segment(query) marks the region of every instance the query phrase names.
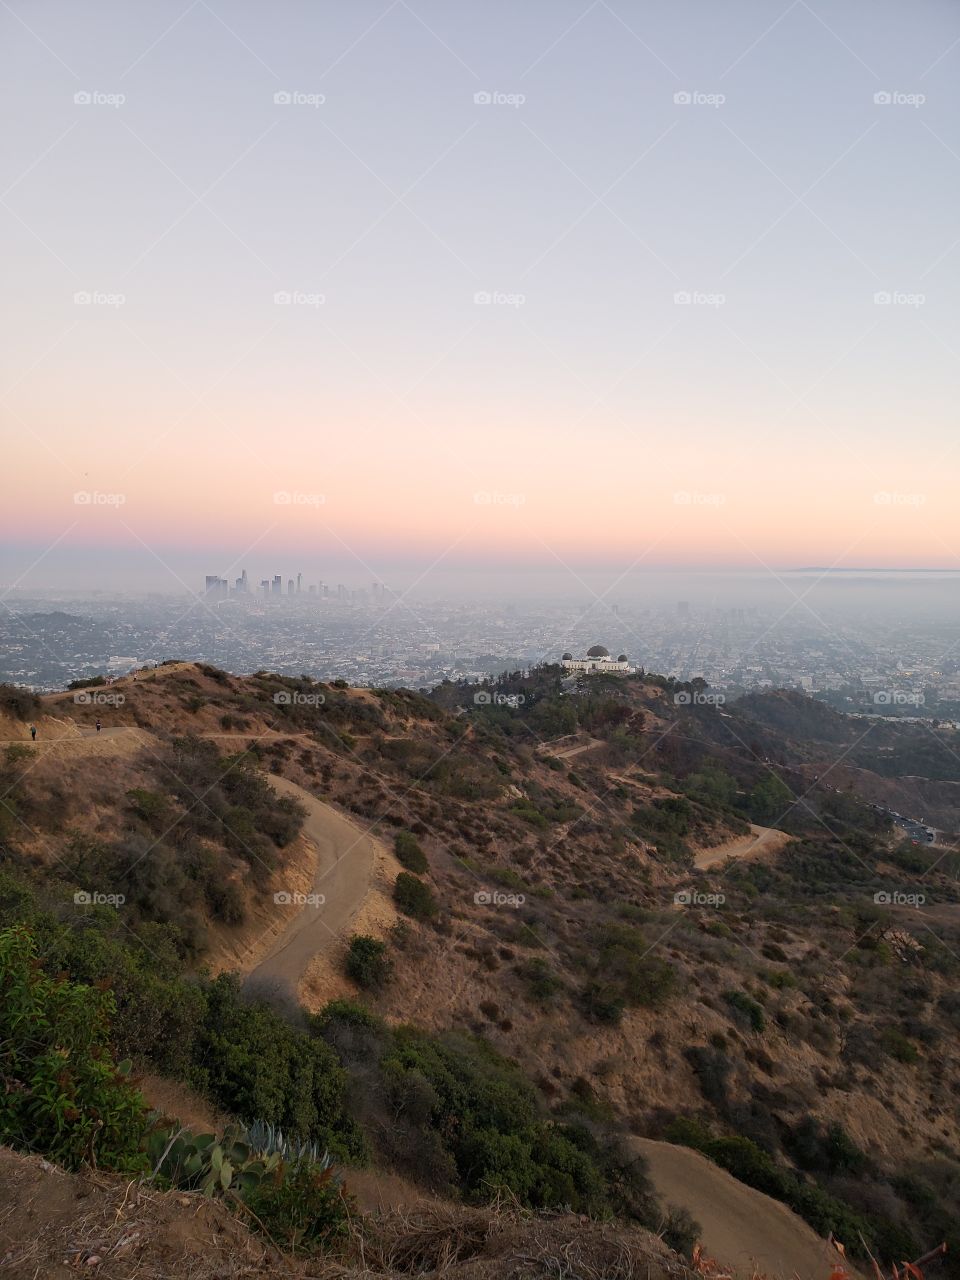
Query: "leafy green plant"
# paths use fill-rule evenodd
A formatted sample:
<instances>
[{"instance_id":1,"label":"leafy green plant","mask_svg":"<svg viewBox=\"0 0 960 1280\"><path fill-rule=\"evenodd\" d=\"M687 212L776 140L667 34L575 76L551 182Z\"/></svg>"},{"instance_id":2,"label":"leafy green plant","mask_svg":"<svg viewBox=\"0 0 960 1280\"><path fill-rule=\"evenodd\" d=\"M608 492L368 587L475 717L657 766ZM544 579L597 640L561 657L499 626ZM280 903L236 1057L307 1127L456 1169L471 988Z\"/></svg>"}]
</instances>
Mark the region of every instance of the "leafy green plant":
<instances>
[{"instance_id":1,"label":"leafy green plant","mask_svg":"<svg viewBox=\"0 0 960 1280\"><path fill-rule=\"evenodd\" d=\"M428 871L428 864L426 856L414 835L410 832L402 830L395 835L394 848L397 859L406 870L418 874L422 874Z\"/></svg>"},{"instance_id":2,"label":"leafy green plant","mask_svg":"<svg viewBox=\"0 0 960 1280\"><path fill-rule=\"evenodd\" d=\"M73 1169L85 1163L123 1171L137 1171L144 1167L142 1144L147 1128L147 1112L143 1099L129 1079L129 1063L114 1064L107 1041L108 1022L114 1007L112 995L63 977L51 978L38 967L33 939L25 927L13 927L0 933L0 1141L43 1153Z\"/></svg>"},{"instance_id":3,"label":"leafy green plant","mask_svg":"<svg viewBox=\"0 0 960 1280\"><path fill-rule=\"evenodd\" d=\"M394 899L400 910L416 919L428 920L438 915L438 907L432 891L426 883L408 872L400 872L394 886Z\"/></svg>"},{"instance_id":4,"label":"leafy green plant","mask_svg":"<svg viewBox=\"0 0 960 1280\"><path fill-rule=\"evenodd\" d=\"M766 1029L766 1018L763 1008L754 1000L744 992L737 990L728 990L723 993L724 998L730 1006L745 1017L751 1029L756 1032L761 1033Z\"/></svg>"},{"instance_id":5,"label":"leafy green plant","mask_svg":"<svg viewBox=\"0 0 960 1280\"><path fill-rule=\"evenodd\" d=\"M263 1156L255 1153L250 1145L243 1140L243 1130L230 1126L219 1140L215 1134L194 1135L188 1129L156 1130L149 1138L148 1151L152 1161L153 1176L174 1187L189 1190L197 1190L210 1197L232 1192L241 1196L252 1192L263 1178L280 1168L282 1157L278 1150Z\"/></svg>"},{"instance_id":6,"label":"leafy green plant","mask_svg":"<svg viewBox=\"0 0 960 1280\"><path fill-rule=\"evenodd\" d=\"M301 1159L291 1166L281 1165L261 1179L245 1197L245 1202L256 1216L256 1220L276 1243L292 1251L308 1252L327 1247L347 1233L352 1203L332 1168L327 1164Z\"/></svg>"},{"instance_id":7,"label":"leafy green plant","mask_svg":"<svg viewBox=\"0 0 960 1280\"><path fill-rule=\"evenodd\" d=\"M386 953L386 944L368 935L353 935L350 940L345 965L347 974L361 987L368 990L380 990L391 977L393 965Z\"/></svg>"}]
</instances>

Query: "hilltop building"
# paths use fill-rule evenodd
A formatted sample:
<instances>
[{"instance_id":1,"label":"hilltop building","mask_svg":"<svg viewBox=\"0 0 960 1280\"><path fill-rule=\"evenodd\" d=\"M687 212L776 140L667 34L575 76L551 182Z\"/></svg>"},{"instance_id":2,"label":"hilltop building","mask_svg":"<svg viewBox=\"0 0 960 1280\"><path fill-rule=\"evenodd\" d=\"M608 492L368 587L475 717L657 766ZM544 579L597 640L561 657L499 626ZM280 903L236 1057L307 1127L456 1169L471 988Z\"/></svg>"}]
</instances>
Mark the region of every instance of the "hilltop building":
<instances>
[{"instance_id":1,"label":"hilltop building","mask_svg":"<svg viewBox=\"0 0 960 1280\"><path fill-rule=\"evenodd\" d=\"M593 645L584 657L575 659L571 653L564 653L561 660L562 667L567 671L594 674L626 675L633 673L635 669L630 664L626 654L621 654L615 660L603 645Z\"/></svg>"}]
</instances>

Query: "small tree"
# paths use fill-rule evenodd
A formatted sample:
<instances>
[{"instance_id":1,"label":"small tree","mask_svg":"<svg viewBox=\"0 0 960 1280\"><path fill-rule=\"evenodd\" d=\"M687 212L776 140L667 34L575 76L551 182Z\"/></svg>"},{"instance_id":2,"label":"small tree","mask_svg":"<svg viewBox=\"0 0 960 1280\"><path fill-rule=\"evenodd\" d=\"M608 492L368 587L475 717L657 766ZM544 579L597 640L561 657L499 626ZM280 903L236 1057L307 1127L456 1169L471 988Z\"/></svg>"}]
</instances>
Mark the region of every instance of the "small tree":
<instances>
[{"instance_id":1,"label":"small tree","mask_svg":"<svg viewBox=\"0 0 960 1280\"><path fill-rule=\"evenodd\" d=\"M430 887L416 876L406 872L400 872L394 887L394 900L402 912L416 919L427 920L438 915L438 907Z\"/></svg>"},{"instance_id":2,"label":"small tree","mask_svg":"<svg viewBox=\"0 0 960 1280\"><path fill-rule=\"evenodd\" d=\"M405 869L418 875L427 872L428 868L427 858L418 842L411 832L403 830L396 833L394 847L396 856L398 860Z\"/></svg>"},{"instance_id":3,"label":"small tree","mask_svg":"<svg viewBox=\"0 0 960 1280\"><path fill-rule=\"evenodd\" d=\"M390 978L393 968L392 963L386 953L385 943L367 935L353 935L350 940L345 964L347 975L361 987L368 990L380 990Z\"/></svg>"}]
</instances>

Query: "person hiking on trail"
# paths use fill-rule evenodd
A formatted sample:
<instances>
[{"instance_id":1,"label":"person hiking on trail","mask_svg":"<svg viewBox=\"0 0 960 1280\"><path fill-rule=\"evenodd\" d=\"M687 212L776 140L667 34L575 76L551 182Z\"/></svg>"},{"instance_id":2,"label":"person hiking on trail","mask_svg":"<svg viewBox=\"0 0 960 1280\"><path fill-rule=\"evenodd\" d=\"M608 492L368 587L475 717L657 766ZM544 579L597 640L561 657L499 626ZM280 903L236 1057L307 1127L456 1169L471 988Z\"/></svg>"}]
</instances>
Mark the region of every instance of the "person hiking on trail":
<instances>
[{"instance_id":1,"label":"person hiking on trail","mask_svg":"<svg viewBox=\"0 0 960 1280\"><path fill-rule=\"evenodd\" d=\"M37 729L35 725L31 724L30 727L30 731L32 740L36 740L37 733Z\"/></svg>"},{"instance_id":2,"label":"person hiking on trail","mask_svg":"<svg viewBox=\"0 0 960 1280\"><path fill-rule=\"evenodd\" d=\"M101 721L99 716L96 721L96 732L99 734L101 731Z\"/></svg>"}]
</instances>

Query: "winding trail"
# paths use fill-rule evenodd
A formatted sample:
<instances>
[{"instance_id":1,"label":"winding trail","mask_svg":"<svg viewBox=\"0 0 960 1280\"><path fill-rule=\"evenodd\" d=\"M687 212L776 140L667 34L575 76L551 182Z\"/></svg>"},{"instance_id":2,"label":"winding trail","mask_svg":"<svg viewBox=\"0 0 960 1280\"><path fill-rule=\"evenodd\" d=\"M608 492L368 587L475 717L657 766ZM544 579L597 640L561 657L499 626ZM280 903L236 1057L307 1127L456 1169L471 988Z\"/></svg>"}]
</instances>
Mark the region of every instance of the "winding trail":
<instances>
[{"instance_id":1,"label":"winding trail","mask_svg":"<svg viewBox=\"0 0 960 1280\"><path fill-rule=\"evenodd\" d=\"M559 760L568 759L582 753L605 745L601 740L589 738L585 741L578 735L565 735L564 737L543 743L538 746L537 752L540 756Z\"/></svg>"},{"instance_id":2,"label":"winding trail","mask_svg":"<svg viewBox=\"0 0 960 1280\"><path fill-rule=\"evenodd\" d=\"M701 851L694 858L694 866L698 869L707 869L721 864L729 858L741 859L778 851L793 838L781 830L751 824L750 834L732 839L721 844Z\"/></svg>"},{"instance_id":3,"label":"winding trail","mask_svg":"<svg viewBox=\"0 0 960 1280\"><path fill-rule=\"evenodd\" d=\"M370 887L378 843L372 835L336 809L313 796L303 788L278 775L268 774L267 779L280 795L295 798L308 812L301 833L316 845L318 854L316 870L308 899L317 895L317 901L305 901L265 957L247 976L246 983L260 994L296 998L299 984L313 955L338 943L359 910Z\"/></svg>"},{"instance_id":4,"label":"winding trail","mask_svg":"<svg viewBox=\"0 0 960 1280\"><path fill-rule=\"evenodd\" d=\"M317 848L316 870L309 893L266 955L244 980L266 996L276 994L296 999L299 984L313 956L337 944L362 905L369 890L378 848L384 848L360 825L300 786L279 775L264 775L278 795L294 798L305 808L307 815L300 833ZM48 732L34 743L27 738L0 739L0 744L16 742L42 752L60 753L67 747L73 755L101 755L111 750L98 745L112 740L117 748L135 749L147 745L152 735L134 726L104 726L98 734L95 727L79 726L71 721L64 725L66 732L55 738ZM304 737L300 734L268 731L248 733L210 733L197 736L217 740L267 741Z\"/></svg>"},{"instance_id":5,"label":"winding trail","mask_svg":"<svg viewBox=\"0 0 960 1280\"><path fill-rule=\"evenodd\" d=\"M684 1147L639 1137L632 1140L634 1147L648 1160L650 1176L658 1193L666 1203L686 1208L701 1226L700 1240L706 1252L743 1280L758 1275L786 1280L828 1280L834 1264L840 1260L839 1253L786 1205L743 1183L698 1152ZM859 1273L847 1262L847 1270L859 1280Z\"/></svg>"}]
</instances>

